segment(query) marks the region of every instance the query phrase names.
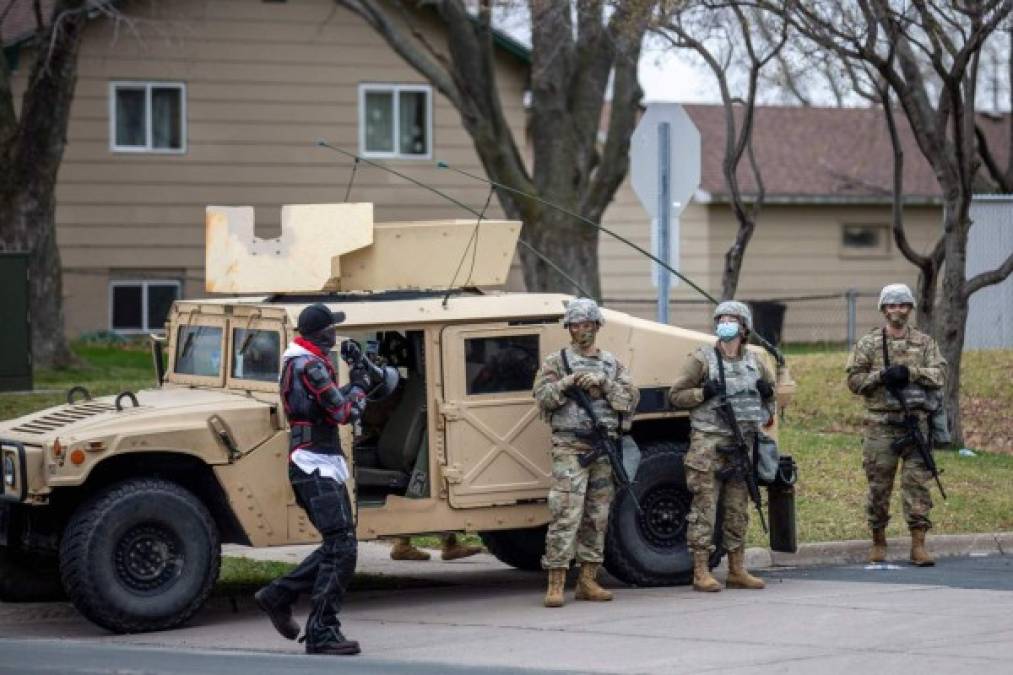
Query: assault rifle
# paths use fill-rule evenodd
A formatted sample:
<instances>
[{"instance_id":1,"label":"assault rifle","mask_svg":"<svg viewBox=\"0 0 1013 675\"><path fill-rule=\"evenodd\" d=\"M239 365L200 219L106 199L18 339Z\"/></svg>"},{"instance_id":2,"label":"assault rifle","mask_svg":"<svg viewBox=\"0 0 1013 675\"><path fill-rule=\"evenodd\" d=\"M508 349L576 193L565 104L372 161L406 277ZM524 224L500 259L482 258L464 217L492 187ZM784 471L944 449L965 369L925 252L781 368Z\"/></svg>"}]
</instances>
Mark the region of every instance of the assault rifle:
<instances>
[{"instance_id":1,"label":"assault rifle","mask_svg":"<svg viewBox=\"0 0 1013 675\"><path fill-rule=\"evenodd\" d=\"M914 446L926 467L930 472L935 481L944 500L948 499L940 479L941 470L937 468L929 441L921 431L918 416L911 411L900 387L888 387L888 391L896 398L901 405L904 414L903 421L895 424L906 429L907 434L891 442L891 450L900 451L912 445Z\"/></svg>"},{"instance_id":2,"label":"assault rifle","mask_svg":"<svg viewBox=\"0 0 1013 675\"><path fill-rule=\"evenodd\" d=\"M639 514L642 510L635 493L632 489L633 485L622 461L621 452L614 440L610 437L608 427L598 418L593 409L589 395L581 388L574 385L565 390L565 395L578 404L585 412L592 422L592 431L585 433L577 433L577 437L591 445L592 451L580 454L578 460L580 466L585 468L598 459L604 456L608 458L617 484L621 490L627 491Z\"/></svg>"},{"instance_id":3,"label":"assault rifle","mask_svg":"<svg viewBox=\"0 0 1013 675\"><path fill-rule=\"evenodd\" d=\"M725 480L737 474L746 482L749 496L756 509L765 534L769 531L763 514L761 497L755 476L748 446L744 438L725 390L722 367L722 380L719 395L719 404L716 409L718 413L725 423L731 429L733 436L733 446L718 447L718 451L732 456L732 465L727 471L726 475L720 476ZM719 354L719 364L721 363Z\"/></svg>"}]
</instances>

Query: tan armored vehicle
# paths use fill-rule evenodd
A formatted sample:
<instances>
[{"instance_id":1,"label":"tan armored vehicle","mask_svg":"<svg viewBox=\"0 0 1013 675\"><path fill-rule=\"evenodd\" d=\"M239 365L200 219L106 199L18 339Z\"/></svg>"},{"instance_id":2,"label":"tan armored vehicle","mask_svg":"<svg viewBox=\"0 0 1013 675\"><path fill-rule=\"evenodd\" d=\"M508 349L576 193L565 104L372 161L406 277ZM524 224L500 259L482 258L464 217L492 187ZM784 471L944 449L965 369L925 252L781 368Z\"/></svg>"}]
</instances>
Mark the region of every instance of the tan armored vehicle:
<instances>
[{"instance_id":1,"label":"tan armored vehicle","mask_svg":"<svg viewBox=\"0 0 1013 675\"><path fill-rule=\"evenodd\" d=\"M287 478L288 429L278 399L279 362L303 306L320 300L347 315L338 335L357 340L402 375L394 395L369 407L361 425L341 427L342 443L354 469L353 490L359 539L444 531L478 532L494 556L519 569L537 569L543 548L550 472L548 427L538 418L530 392L539 363L568 340L559 322L570 295L484 291L505 281L520 227L516 222L486 221L479 228L470 278L449 293L445 287L476 229L475 221L373 224L370 204L285 206L282 237L273 241L254 238L252 209L208 207L207 285L210 291L262 295L177 302L171 310L164 339L153 341L158 387L91 400L85 391L70 391L67 404L0 423L0 595L5 599L28 596L58 578L80 612L96 623L119 633L163 629L185 622L203 605L218 575L221 543L234 542L260 547L315 542L319 537L295 502ZM605 567L620 580L637 585L678 584L690 580L692 564L685 545L685 516L690 502L681 467L688 438L687 416L668 407L666 391L683 358L697 345L712 342L711 336L606 310L599 342L630 367L642 398L631 429L644 454L634 485L642 513L622 494L612 510ZM781 368L778 392L782 406L791 394L790 376ZM793 529L793 512L776 526Z\"/></svg>"}]
</instances>

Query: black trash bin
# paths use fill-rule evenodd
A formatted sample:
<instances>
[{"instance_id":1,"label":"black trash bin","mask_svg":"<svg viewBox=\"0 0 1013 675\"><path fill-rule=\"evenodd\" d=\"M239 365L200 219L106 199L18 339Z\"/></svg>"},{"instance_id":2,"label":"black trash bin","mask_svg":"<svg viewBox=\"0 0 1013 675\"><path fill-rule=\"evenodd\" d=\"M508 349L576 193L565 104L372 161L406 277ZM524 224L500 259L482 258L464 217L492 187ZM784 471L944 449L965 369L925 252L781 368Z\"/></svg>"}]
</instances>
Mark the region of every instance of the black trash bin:
<instances>
[{"instance_id":1,"label":"black trash bin","mask_svg":"<svg viewBox=\"0 0 1013 675\"><path fill-rule=\"evenodd\" d=\"M750 301L750 305L753 316L754 331L776 346L780 345L782 339L784 320L786 309L786 303L768 301Z\"/></svg>"}]
</instances>

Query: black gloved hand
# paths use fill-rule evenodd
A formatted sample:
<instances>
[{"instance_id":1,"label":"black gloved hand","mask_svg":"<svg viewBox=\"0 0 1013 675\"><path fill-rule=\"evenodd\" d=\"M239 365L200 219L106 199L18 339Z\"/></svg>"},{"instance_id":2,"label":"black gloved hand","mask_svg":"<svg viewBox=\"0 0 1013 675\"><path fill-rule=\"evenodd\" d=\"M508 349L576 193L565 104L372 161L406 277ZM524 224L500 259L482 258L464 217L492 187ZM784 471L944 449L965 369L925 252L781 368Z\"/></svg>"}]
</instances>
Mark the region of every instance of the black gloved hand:
<instances>
[{"instance_id":1,"label":"black gloved hand","mask_svg":"<svg viewBox=\"0 0 1013 675\"><path fill-rule=\"evenodd\" d=\"M756 387L762 399L765 400L770 399L774 393L774 389L771 384L764 380L760 379L757 383Z\"/></svg>"},{"instance_id":2,"label":"black gloved hand","mask_svg":"<svg viewBox=\"0 0 1013 675\"><path fill-rule=\"evenodd\" d=\"M369 372L365 366L357 365L349 369L349 381L352 386L360 388L364 392L368 392L371 388L371 382Z\"/></svg>"},{"instance_id":3,"label":"black gloved hand","mask_svg":"<svg viewBox=\"0 0 1013 675\"><path fill-rule=\"evenodd\" d=\"M351 366L358 362L362 357L361 347L353 340L344 340L340 347L340 355L342 359Z\"/></svg>"},{"instance_id":4,"label":"black gloved hand","mask_svg":"<svg viewBox=\"0 0 1013 675\"><path fill-rule=\"evenodd\" d=\"M704 383L702 388L704 400L705 401L709 400L719 393L721 389L721 385L717 380L709 379Z\"/></svg>"},{"instance_id":5,"label":"black gloved hand","mask_svg":"<svg viewBox=\"0 0 1013 675\"><path fill-rule=\"evenodd\" d=\"M904 365L894 365L881 370L881 379L885 386L892 388L901 388L907 385L910 380L910 372L908 367Z\"/></svg>"}]
</instances>

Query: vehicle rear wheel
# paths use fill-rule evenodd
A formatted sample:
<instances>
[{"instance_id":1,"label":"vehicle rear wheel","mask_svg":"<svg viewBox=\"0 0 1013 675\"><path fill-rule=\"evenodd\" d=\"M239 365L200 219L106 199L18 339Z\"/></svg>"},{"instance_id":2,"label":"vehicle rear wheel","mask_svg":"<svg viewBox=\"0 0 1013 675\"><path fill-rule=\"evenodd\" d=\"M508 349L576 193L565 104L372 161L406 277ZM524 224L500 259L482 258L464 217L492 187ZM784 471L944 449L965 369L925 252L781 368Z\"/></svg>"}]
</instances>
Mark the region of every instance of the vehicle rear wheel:
<instances>
[{"instance_id":1,"label":"vehicle rear wheel","mask_svg":"<svg viewBox=\"0 0 1013 675\"><path fill-rule=\"evenodd\" d=\"M60 565L64 586L77 609L89 620L114 632L129 633L168 629L186 622L203 606L217 578L220 567L220 538L212 517L198 498L174 482L152 479L134 479L108 487L80 507L72 517L66 529L60 551Z\"/></svg>"},{"instance_id":2,"label":"vehicle rear wheel","mask_svg":"<svg viewBox=\"0 0 1013 675\"><path fill-rule=\"evenodd\" d=\"M6 547L0 547L0 602L40 602L66 599L61 581L57 556L25 552Z\"/></svg>"},{"instance_id":3,"label":"vehicle rear wheel","mask_svg":"<svg viewBox=\"0 0 1013 675\"><path fill-rule=\"evenodd\" d=\"M541 559L545 551L545 540L547 525L534 528L479 532L480 536L487 549L498 559L506 564L521 570L536 571L541 569Z\"/></svg>"},{"instance_id":4,"label":"vehicle rear wheel","mask_svg":"<svg viewBox=\"0 0 1013 675\"><path fill-rule=\"evenodd\" d=\"M686 485L683 462L688 447L684 442L652 441L641 446L643 456L633 488L642 510L638 512L627 490L618 492L611 509L605 549L605 568L614 576L624 582L639 586L652 586L686 584L692 580L692 557L686 543L686 518L693 498Z\"/></svg>"}]
</instances>

